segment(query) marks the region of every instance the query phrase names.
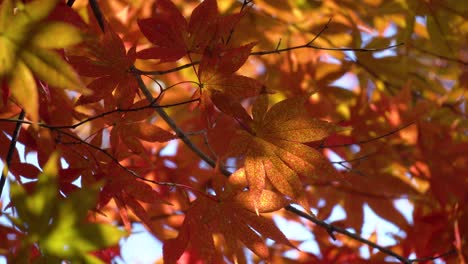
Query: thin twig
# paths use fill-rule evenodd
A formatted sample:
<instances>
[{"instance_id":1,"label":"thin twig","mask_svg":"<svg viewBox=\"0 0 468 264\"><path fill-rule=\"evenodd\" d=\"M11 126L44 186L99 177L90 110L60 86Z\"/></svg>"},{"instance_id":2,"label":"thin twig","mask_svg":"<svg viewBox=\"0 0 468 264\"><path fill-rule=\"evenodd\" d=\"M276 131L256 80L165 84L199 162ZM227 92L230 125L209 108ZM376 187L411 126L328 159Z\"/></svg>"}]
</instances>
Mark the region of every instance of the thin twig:
<instances>
[{"instance_id":1,"label":"thin twig","mask_svg":"<svg viewBox=\"0 0 468 264\"><path fill-rule=\"evenodd\" d=\"M324 143L320 144L319 148L331 148L348 147L348 146L364 144L384 138L394 134L416 123L413 121L395 130L393 130L389 132L382 135L365 140L358 141L354 143L339 144L333 145L323 145Z\"/></svg>"},{"instance_id":2,"label":"thin twig","mask_svg":"<svg viewBox=\"0 0 468 264\"><path fill-rule=\"evenodd\" d=\"M83 144L102 153L114 162L118 166L122 169L130 174L134 177L143 181L151 183L162 186L177 187L187 189L195 192L200 193L210 198L214 198L197 189L187 185L169 182L164 182L152 180L146 178L141 176L136 172L124 166L111 154L105 150L90 143L70 133L57 129L56 132L62 134L77 141L75 142L70 142L71 144L75 143L79 144Z\"/></svg>"},{"instance_id":3,"label":"thin twig","mask_svg":"<svg viewBox=\"0 0 468 264\"><path fill-rule=\"evenodd\" d=\"M1 175L0 182L0 198L1 198L3 190L8 174L9 167L15 150L16 148L16 144L20 133L22 122L17 122L13 133L12 136L9 148L7 154L4 166L4 168ZM25 116L25 112L26 111L22 110L19 115L18 120L23 120Z\"/></svg>"},{"instance_id":4,"label":"thin twig","mask_svg":"<svg viewBox=\"0 0 468 264\"><path fill-rule=\"evenodd\" d=\"M160 105L156 105L153 103L140 107L135 108L123 109L119 108L106 112L104 112L98 115L87 118L72 125L50 125L43 123L37 123L38 126L51 129L75 129L80 126L86 123L115 113L119 113L134 112L139 111L150 108L167 108L197 102L201 99L196 98L189 100L183 102L170 104ZM33 125L34 123L30 121L24 120L15 119L7 118L0 118L0 122L20 122L20 123Z\"/></svg>"},{"instance_id":5,"label":"thin twig","mask_svg":"<svg viewBox=\"0 0 468 264\"><path fill-rule=\"evenodd\" d=\"M421 48L416 45L417 46L413 46L414 49L422 53L424 53L438 58L441 59L449 61L458 63L463 65L466 66L468 65L468 62L458 58L453 58L439 54Z\"/></svg>"},{"instance_id":6,"label":"thin twig","mask_svg":"<svg viewBox=\"0 0 468 264\"><path fill-rule=\"evenodd\" d=\"M432 261L438 259L442 258L447 257L449 256L457 253L457 251L456 249L452 249L444 253L430 257L417 258L413 259L409 259L409 263L422 262Z\"/></svg>"},{"instance_id":7,"label":"thin twig","mask_svg":"<svg viewBox=\"0 0 468 264\"><path fill-rule=\"evenodd\" d=\"M315 42L315 40L319 38L322 34L324 32L327 30L332 20L332 18L329 18L329 19L325 25L313 39L306 44L309 45L310 45Z\"/></svg>"},{"instance_id":8,"label":"thin twig","mask_svg":"<svg viewBox=\"0 0 468 264\"><path fill-rule=\"evenodd\" d=\"M376 48L372 49L366 48L333 48L321 47L312 45L313 41L324 31L322 30L319 34L306 44L279 49L277 46L274 50L253 52L249 55L259 56L290 51L295 49L310 48L319 50L338 51L344 51L367 52L377 52L386 50L394 48L399 46L404 45L404 43L400 43L386 47L382 48ZM130 70L134 73L140 75L164 75L170 73L179 71L199 64L201 61L194 61L168 70L156 71L144 71L134 67Z\"/></svg>"},{"instance_id":9,"label":"thin twig","mask_svg":"<svg viewBox=\"0 0 468 264\"><path fill-rule=\"evenodd\" d=\"M164 75L170 73L175 72L191 67L200 63L200 61L194 61L194 62L182 65L168 70L156 71L145 71L137 69L138 68L133 67L132 70L135 73L142 75Z\"/></svg>"},{"instance_id":10,"label":"thin twig","mask_svg":"<svg viewBox=\"0 0 468 264\"><path fill-rule=\"evenodd\" d=\"M333 48L321 47L313 45L307 43L302 45L284 48L282 49L278 49L267 51L252 52L250 55L254 55L259 56L271 54L284 52L294 50L296 49L309 48L320 50L337 51L345 51L364 52L375 52L382 51L394 48L405 44L401 43L393 45L383 48L376 48L372 49L364 48Z\"/></svg>"}]
</instances>

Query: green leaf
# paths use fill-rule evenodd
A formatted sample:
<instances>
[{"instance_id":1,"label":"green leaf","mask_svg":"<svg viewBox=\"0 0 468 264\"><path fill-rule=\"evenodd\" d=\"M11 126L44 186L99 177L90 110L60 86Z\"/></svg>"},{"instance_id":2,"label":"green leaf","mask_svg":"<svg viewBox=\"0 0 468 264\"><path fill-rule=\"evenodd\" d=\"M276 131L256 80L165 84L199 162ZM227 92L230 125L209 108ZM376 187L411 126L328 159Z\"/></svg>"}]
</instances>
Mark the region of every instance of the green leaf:
<instances>
[{"instance_id":1,"label":"green leaf","mask_svg":"<svg viewBox=\"0 0 468 264\"><path fill-rule=\"evenodd\" d=\"M86 189L81 189L73 193L65 200L58 205L58 218L53 224L47 236L41 240L41 248L48 254L60 257L66 259L81 259L86 258L87 254L92 251L108 247L117 244L121 237L125 235L125 232L113 226L104 224L99 224L85 223L81 221L87 214L88 210L94 206L99 189L99 186L93 186Z\"/></svg>"},{"instance_id":2,"label":"green leaf","mask_svg":"<svg viewBox=\"0 0 468 264\"><path fill-rule=\"evenodd\" d=\"M62 219L58 225L54 226L53 231L43 240L41 240L42 249L48 254L60 257L66 259L82 259L89 252L111 246L117 244L120 239L125 233L125 232L113 226L104 224L84 224L80 226L73 226L71 216L66 219Z\"/></svg>"},{"instance_id":3,"label":"green leaf","mask_svg":"<svg viewBox=\"0 0 468 264\"><path fill-rule=\"evenodd\" d=\"M58 163L58 155L54 153L44 167L43 173L39 175L37 184L34 193L28 194L26 191L21 185L16 183L11 186L11 198L15 207L18 212L19 218L26 222L29 232L33 236L37 236L47 231L48 224L52 216L58 193L57 179Z\"/></svg>"},{"instance_id":4,"label":"green leaf","mask_svg":"<svg viewBox=\"0 0 468 264\"><path fill-rule=\"evenodd\" d=\"M86 88L85 88L71 66L64 61L57 53L36 47L30 47L29 49L22 52L21 57L31 70L41 79L53 86L65 89L74 90L85 94L90 91Z\"/></svg>"},{"instance_id":5,"label":"green leaf","mask_svg":"<svg viewBox=\"0 0 468 264\"><path fill-rule=\"evenodd\" d=\"M22 46L25 42L30 36L29 34L32 29L38 26L39 22L47 17L57 4L59 0L37 0L29 3L25 5L19 4L16 7L16 13L4 31L6 36L15 41L18 46Z\"/></svg>"},{"instance_id":6,"label":"green leaf","mask_svg":"<svg viewBox=\"0 0 468 264\"><path fill-rule=\"evenodd\" d=\"M11 0L5 0L0 6L0 32L4 32L7 28L6 26L8 22L12 20L13 14L13 6Z\"/></svg>"},{"instance_id":7,"label":"green leaf","mask_svg":"<svg viewBox=\"0 0 468 264\"><path fill-rule=\"evenodd\" d=\"M51 22L46 24L45 24L36 31L31 43L36 46L43 48L50 48L54 49L63 48L77 44L81 42L82 40L81 32L78 28L74 27L69 24L61 22Z\"/></svg>"},{"instance_id":8,"label":"green leaf","mask_svg":"<svg viewBox=\"0 0 468 264\"><path fill-rule=\"evenodd\" d=\"M23 247L27 248L33 243L38 243L43 254L42 260L49 260L62 259L90 263L102 263L99 259L91 255L89 252L116 245L125 232L112 225L88 223L85 220L89 209L94 207L100 186L96 185L75 191L68 198L60 199L58 191L58 165L59 155L54 153L44 167L39 177L33 193L28 193L19 183L13 183L11 187L12 200L18 213L18 219L12 219L15 223L19 223L27 236Z\"/></svg>"},{"instance_id":9,"label":"green leaf","mask_svg":"<svg viewBox=\"0 0 468 264\"><path fill-rule=\"evenodd\" d=\"M452 49L451 50L449 39L453 38L450 34L451 30L450 30L448 21L451 21L447 16L439 15L435 14L427 17L427 29L431 39L431 43L434 49L438 54L449 57L454 57Z\"/></svg>"},{"instance_id":10,"label":"green leaf","mask_svg":"<svg viewBox=\"0 0 468 264\"><path fill-rule=\"evenodd\" d=\"M18 48L9 38L5 37L0 34L0 77L6 75L11 72L14 68L17 60L17 56Z\"/></svg>"}]
</instances>

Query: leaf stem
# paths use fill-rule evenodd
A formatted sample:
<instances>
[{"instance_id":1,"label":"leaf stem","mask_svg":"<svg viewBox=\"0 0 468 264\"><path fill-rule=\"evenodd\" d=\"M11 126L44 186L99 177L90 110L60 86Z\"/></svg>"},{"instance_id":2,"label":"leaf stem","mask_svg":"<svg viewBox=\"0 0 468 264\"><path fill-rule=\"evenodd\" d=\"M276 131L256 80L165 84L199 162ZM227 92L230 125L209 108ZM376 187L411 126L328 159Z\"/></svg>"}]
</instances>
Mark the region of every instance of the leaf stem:
<instances>
[{"instance_id":1,"label":"leaf stem","mask_svg":"<svg viewBox=\"0 0 468 264\"><path fill-rule=\"evenodd\" d=\"M365 144L374 141L376 141L394 134L414 124L415 124L416 121L412 121L402 126L385 134L379 136L364 140L358 141L354 143L339 144L333 145L324 145L324 142L321 143L319 147L320 148L333 148L346 147L354 145Z\"/></svg>"}]
</instances>

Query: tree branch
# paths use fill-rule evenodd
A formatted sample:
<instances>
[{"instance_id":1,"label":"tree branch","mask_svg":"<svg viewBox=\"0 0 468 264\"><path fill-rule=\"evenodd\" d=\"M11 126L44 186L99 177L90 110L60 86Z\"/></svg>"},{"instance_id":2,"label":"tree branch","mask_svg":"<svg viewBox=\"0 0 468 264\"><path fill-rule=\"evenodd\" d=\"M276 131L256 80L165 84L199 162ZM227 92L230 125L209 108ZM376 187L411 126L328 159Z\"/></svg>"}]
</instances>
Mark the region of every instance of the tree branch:
<instances>
[{"instance_id":1,"label":"tree branch","mask_svg":"<svg viewBox=\"0 0 468 264\"><path fill-rule=\"evenodd\" d=\"M451 250L442 254L432 257L419 258L413 259L409 259L402 256L385 247L379 245L347 230L346 229L329 224L310 215L288 204L285 209L312 222L317 225L322 227L327 230L327 231L334 240L336 240L333 234L334 232L339 233L344 235L378 250L381 252L393 257L397 259L401 262L407 264L426 261L433 260L451 255L457 252L455 249L451 249Z\"/></svg>"},{"instance_id":2,"label":"tree branch","mask_svg":"<svg viewBox=\"0 0 468 264\"><path fill-rule=\"evenodd\" d=\"M326 229L332 238L336 240L333 233L335 232L343 234L353 239L370 246L390 256L392 256L399 260L403 263L410 264L414 262L388 249L348 231L347 230L327 223L316 218L289 205L285 207L285 209L320 226ZM200 149L190 140L188 136L162 108L157 108L155 109L158 113L176 133L179 138L197 155L214 169L216 166L216 161L211 158ZM137 79L140 89L145 95L148 101L152 102L154 99L151 93L144 83L140 75L135 70L135 78ZM228 178L232 173L228 171L222 166L219 170ZM397 132L393 131L382 136L365 142L379 139ZM413 123L409 123L406 127Z\"/></svg>"},{"instance_id":3,"label":"tree branch","mask_svg":"<svg viewBox=\"0 0 468 264\"><path fill-rule=\"evenodd\" d=\"M189 137L162 108L155 108L155 110L161 117L171 128L182 141L197 155L204 161L213 168L216 167L216 162L210 157L197 147L189 138ZM141 77L136 70L134 75L137 80L140 89L143 93L149 102L154 102L154 97L144 83ZM222 173L227 176L232 174L224 168L220 168Z\"/></svg>"},{"instance_id":4,"label":"tree branch","mask_svg":"<svg viewBox=\"0 0 468 264\"><path fill-rule=\"evenodd\" d=\"M22 110L19 115L18 119L21 122L17 122L13 133L12 136L9 148L7 154L4 166L0 180L0 198L1 198L3 190L6 180L8 173L9 168L13 154L16 148L16 144L20 133L22 123L21 120L23 120L25 116L25 112L26 111Z\"/></svg>"}]
</instances>

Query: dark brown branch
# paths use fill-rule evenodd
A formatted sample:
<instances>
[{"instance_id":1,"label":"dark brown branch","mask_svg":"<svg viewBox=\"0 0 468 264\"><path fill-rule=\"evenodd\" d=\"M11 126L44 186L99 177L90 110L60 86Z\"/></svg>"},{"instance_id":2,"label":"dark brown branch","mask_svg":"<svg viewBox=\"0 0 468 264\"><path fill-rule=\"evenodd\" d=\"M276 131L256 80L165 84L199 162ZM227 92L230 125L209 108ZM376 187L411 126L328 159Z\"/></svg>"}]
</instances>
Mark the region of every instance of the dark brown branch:
<instances>
[{"instance_id":1,"label":"dark brown branch","mask_svg":"<svg viewBox=\"0 0 468 264\"><path fill-rule=\"evenodd\" d=\"M161 117L171 128L182 141L197 155L205 162L212 167L216 167L216 162L210 157L202 151L190 140L188 135L184 132L164 110L163 108L155 108L155 110ZM140 89L143 93L149 102L154 102L154 97L146 86L141 77L138 73L135 73L135 77L139 85ZM226 176L232 174L224 168L221 168L222 173Z\"/></svg>"},{"instance_id":2,"label":"dark brown branch","mask_svg":"<svg viewBox=\"0 0 468 264\"><path fill-rule=\"evenodd\" d=\"M3 170L1 175L0 182L0 198L1 198L3 190L8 174L9 167L15 150L16 148L16 144L20 133L22 122L17 122L13 133L11 137L11 140L10 145L7 154ZM22 110L19 115L18 120L23 120L25 116L25 112L26 111Z\"/></svg>"},{"instance_id":3,"label":"dark brown branch","mask_svg":"<svg viewBox=\"0 0 468 264\"><path fill-rule=\"evenodd\" d=\"M409 263L406 258L403 257L386 248L382 247L379 245L363 238L342 228L331 225L312 216L298 209L297 209L290 205L288 205L285 209L297 215L310 221L319 226L325 228L334 241L336 238L333 233L335 232L343 234L349 237L375 248L379 249L380 251L385 253L398 259L404 263Z\"/></svg>"},{"instance_id":4,"label":"dark brown branch","mask_svg":"<svg viewBox=\"0 0 468 264\"><path fill-rule=\"evenodd\" d=\"M97 4L97 0L90 0L88 1L94 15L103 33L105 32L104 19L100 8L98 2Z\"/></svg>"},{"instance_id":5,"label":"dark brown branch","mask_svg":"<svg viewBox=\"0 0 468 264\"><path fill-rule=\"evenodd\" d=\"M69 0L65 3L70 7L72 7L75 1L76 0Z\"/></svg>"},{"instance_id":6,"label":"dark brown branch","mask_svg":"<svg viewBox=\"0 0 468 264\"><path fill-rule=\"evenodd\" d=\"M339 233L344 235L378 250L381 252L393 257L397 259L401 262L407 264L413 264L411 263L433 260L448 256L456 253L455 248L443 254L432 257L421 258L415 259L409 259L402 256L385 247L379 245L347 230L346 229L329 224L310 215L290 205L284 208L285 209L312 222L317 225L322 227L327 230L331 237L335 240L333 233Z\"/></svg>"}]
</instances>

